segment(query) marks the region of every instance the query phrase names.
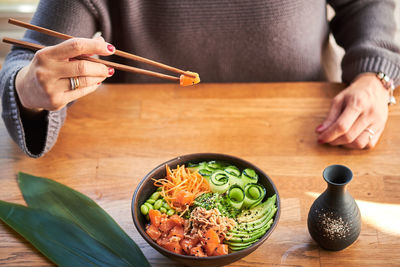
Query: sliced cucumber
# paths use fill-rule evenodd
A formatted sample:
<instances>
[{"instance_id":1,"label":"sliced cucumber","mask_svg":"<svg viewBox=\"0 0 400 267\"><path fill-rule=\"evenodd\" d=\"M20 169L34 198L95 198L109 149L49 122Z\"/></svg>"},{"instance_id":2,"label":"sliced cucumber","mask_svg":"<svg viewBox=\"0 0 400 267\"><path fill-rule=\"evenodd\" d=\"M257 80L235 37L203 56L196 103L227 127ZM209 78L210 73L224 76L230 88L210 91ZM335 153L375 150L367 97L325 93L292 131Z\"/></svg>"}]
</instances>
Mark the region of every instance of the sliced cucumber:
<instances>
[{"instance_id":1,"label":"sliced cucumber","mask_svg":"<svg viewBox=\"0 0 400 267\"><path fill-rule=\"evenodd\" d=\"M205 169L198 169L198 173L203 176L207 176L209 177L212 173L212 171L210 171L204 168Z\"/></svg>"},{"instance_id":2,"label":"sliced cucumber","mask_svg":"<svg viewBox=\"0 0 400 267\"><path fill-rule=\"evenodd\" d=\"M241 176L236 176L229 174L228 173L229 178L229 182L230 186L236 185L235 184L239 186L243 189L244 189L244 182Z\"/></svg>"},{"instance_id":3,"label":"sliced cucumber","mask_svg":"<svg viewBox=\"0 0 400 267\"><path fill-rule=\"evenodd\" d=\"M249 183L245 186L244 190L245 194L244 205L245 208L249 208L256 207L264 198L266 194L266 190L261 184L253 183Z\"/></svg>"},{"instance_id":4,"label":"sliced cucumber","mask_svg":"<svg viewBox=\"0 0 400 267\"><path fill-rule=\"evenodd\" d=\"M221 170L216 170L218 171L213 172L211 176L210 177L210 188L212 192L217 193L223 194L224 193L229 189L229 179L228 174Z\"/></svg>"},{"instance_id":5,"label":"sliced cucumber","mask_svg":"<svg viewBox=\"0 0 400 267\"><path fill-rule=\"evenodd\" d=\"M220 169L221 169L222 164L220 162L214 161L209 161L207 164L208 168L215 170Z\"/></svg>"},{"instance_id":6,"label":"sliced cucumber","mask_svg":"<svg viewBox=\"0 0 400 267\"><path fill-rule=\"evenodd\" d=\"M239 177L240 175L240 170L235 166L232 165L227 167L224 170L224 171L233 176Z\"/></svg>"},{"instance_id":7,"label":"sliced cucumber","mask_svg":"<svg viewBox=\"0 0 400 267\"><path fill-rule=\"evenodd\" d=\"M245 196L244 190L238 185L235 184L229 188L227 196L228 201L231 206L237 209L240 209L242 206L244 202Z\"/></svg>"},{"instance_id":8,"label":"sliced cucumber","mask_svg":"<svg viewBox=\"0 0 400 267\"><path fill-rule=\"evenodd\" d=\"M257 183L258 181L258 176L256 172L253 169L247 168L243 170L241 176L246 186L247 183Z\"/></svg>"}]
</instances>

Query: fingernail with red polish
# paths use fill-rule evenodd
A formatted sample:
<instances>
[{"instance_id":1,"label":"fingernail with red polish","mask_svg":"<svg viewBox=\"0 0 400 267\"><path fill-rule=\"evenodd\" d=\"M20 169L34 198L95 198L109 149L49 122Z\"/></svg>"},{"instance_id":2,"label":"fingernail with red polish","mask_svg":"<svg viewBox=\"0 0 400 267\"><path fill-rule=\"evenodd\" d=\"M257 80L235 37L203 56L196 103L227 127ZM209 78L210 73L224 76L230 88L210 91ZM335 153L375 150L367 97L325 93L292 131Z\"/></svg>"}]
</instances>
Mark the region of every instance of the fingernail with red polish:
<instances>
[{"instance_id":1,"label":"fingernail with red polish","mask_svg":"<svg viewBox=\"0 0 400 267\"><path fill-rule=\"evenodd\" d=\"M102 82L98 82L97 85L100 85L101 83Z\"/></svg>"},{"instance_id":2,"label":"fingernail with red polish","mask_svg":"<svg viewBox=\"0 0 400 267\"><path fill-rule=\"evenodd\" d=\"M323 124L320 124L315 130L316 132L320 132L323 128Z\"/></svg>"},{"instance_id":3,"label":"fingernail with red polish","mask_svg":"<svg viewBox=\"0 0 400 267\"><path fill-rule=\"evenodd\" d=\"M109 76L112 76L113 75L115 71L114 68L109 68L108 71Z\"/></svg>"},{"instance_id":4,"label":"fingernail with red polish","mask_svg":"<svg viewBox=\"0 0 400 267\"><path fill-rule=\"evenodd\" d=\"M109 44L108 43L107 48L110 52L114 52L115 51L115 47L113 45Z\"/></svg>"}]
</instances>

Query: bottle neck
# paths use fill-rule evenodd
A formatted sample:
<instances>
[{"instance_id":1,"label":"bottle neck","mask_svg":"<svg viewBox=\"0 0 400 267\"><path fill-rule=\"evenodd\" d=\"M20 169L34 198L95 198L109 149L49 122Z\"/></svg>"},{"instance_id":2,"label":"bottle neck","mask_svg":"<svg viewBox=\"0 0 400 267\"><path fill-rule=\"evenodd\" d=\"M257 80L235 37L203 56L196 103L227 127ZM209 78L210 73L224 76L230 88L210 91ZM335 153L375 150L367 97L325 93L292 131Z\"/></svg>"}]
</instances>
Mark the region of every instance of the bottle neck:
<instances>
[{"instance_id":1,"label":"bottle neck","mask_svg":"<svg viewBox=\"0 0 400 267\"><path fill-rule=\"evenodd\" d=\"M332 194L343 194L347 191L347 187L346 183L345 185L337 185L329 184L328 182L327 191L328 192Z\"/></svg>"},{"instance_id":2,"label":"bottle neck","mask_svg":"<svg viewBox=\"0 0 400 267\"><path fill-rule=\"evenodd\" d=\"M328 186L325 193L325 201L329 203L331 205L337 205L341 206L344 205L348 201L347 196L348 194L347 189L347 185L336 185L328 184Z\"/></svg>"}]
</instances>

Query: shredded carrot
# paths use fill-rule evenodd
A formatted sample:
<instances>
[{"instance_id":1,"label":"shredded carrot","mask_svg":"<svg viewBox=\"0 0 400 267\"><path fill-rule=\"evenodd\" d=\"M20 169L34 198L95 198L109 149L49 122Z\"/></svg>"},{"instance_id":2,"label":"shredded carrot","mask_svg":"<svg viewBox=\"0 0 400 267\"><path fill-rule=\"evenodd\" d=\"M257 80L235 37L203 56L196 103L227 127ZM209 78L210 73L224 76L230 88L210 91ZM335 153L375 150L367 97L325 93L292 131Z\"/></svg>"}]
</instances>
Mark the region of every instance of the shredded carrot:
<instances>
[{"instance_id":1,"label":"shredded carrot","mask_svg":"<svg viewBox=\"0 0 400 267\"><path fill-rule=\"evenodd\" d=\"M171 170L167 164L166 167L166 177L158 180L154 179L154 185L161 188L160 192L163 197L168 204L172 207L179 212L185 212L188 208L193 202L195 198L204 193L210 192L209 185L206 179L202 176L196 171L193 172L186 168L185 169L185 165L177 166L177 168Z\"/></svg>"}]
</instances>

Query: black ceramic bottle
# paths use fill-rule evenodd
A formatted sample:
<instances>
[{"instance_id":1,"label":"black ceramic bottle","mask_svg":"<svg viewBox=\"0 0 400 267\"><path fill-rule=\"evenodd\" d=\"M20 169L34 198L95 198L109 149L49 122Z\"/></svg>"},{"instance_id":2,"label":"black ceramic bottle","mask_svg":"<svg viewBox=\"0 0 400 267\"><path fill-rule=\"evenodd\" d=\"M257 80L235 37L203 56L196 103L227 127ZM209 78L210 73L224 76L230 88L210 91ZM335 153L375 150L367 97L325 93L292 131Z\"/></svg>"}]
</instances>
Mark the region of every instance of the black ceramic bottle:
<instances>
[{"instance_id":1,"label":"black ceramic bottle","mask_svg":"<svg viewBox=\"0 0 400 267\"><path fill-rule=\"evenodd\" d=\"M323 172L323 177L328 185L326 190L315 200L310 209L308 216L308 229L311 236L320 246L326 249L336 251L344 249L353 243L359 236L361 229L361 217L359 209L354 199L348 192L346 188L347 184L352 180L353 175L350 169L342 165L330 165Z\"/></svg>"}]
</instances>

